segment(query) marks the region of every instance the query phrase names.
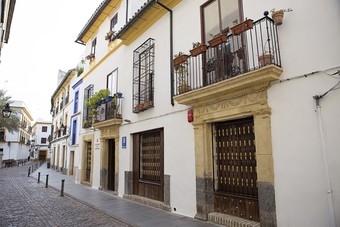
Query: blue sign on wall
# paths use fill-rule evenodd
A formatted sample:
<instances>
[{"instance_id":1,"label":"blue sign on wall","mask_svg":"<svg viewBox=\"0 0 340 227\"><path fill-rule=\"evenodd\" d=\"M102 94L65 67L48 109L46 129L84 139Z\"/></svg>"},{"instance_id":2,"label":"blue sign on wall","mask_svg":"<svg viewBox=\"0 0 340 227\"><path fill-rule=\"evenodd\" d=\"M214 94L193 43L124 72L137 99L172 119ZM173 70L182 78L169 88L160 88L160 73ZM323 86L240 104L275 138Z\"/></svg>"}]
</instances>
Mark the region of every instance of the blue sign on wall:
<instances>
[{"instance_id":1,"label":"blue sign on wall","mask_svg":"<svg viewBox=\"0 0 340 227\"><path fill-rule=\"evenodd\" d=\"M126 146L127 140L126 136L123 136L122 139L122 149L126 149Z\"/></svg>"}]
</instances>

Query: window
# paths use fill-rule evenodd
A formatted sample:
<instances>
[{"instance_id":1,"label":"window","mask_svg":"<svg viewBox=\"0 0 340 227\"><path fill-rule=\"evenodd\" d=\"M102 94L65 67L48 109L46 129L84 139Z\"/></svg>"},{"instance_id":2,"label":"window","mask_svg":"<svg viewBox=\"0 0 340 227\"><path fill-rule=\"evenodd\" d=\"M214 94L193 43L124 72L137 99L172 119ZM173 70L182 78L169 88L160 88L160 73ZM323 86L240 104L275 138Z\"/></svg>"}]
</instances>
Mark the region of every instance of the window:
<instances>
[{"instance_id":1,"label":"window","mask_svg":"<svg viewBox=\"0 0 340 227\"><path fill-rule=\"evenodd\" d=\"M93 84L91 84L85 88L84 92L84 96L83 113L83 127L89 127L91 126L90 121L90 115L89 115L91 108L87 106L86 107L86 103L90 97L92 97L94 88Z\"/></svg>"},{"instance_id":2,"label":"window","mask_svg":"<svg viewBox=\"0 0 340 227\"><path fill-rule=\"evenodd\" d=\"M110 95L113 96L117 91L117 85L118 73L118 69L115 70L107 76L107 89L111 90L110 91Z\"/></svg>"},{"instance_id":3,"label":"window","mask_svg":"<svg viewBox=\"0 0 340 227\"><path fill-rule=\"evenodd\" d=\"M117 24L118 20L118 13L116 13L111 20L110 25L110 31L116 31L115 26Z\"/></svg>"},{"instance_id":4,"label":"window","mask_svg":"<svg viewBox=\"0 0 340 227\"><path fill-rule=\"evenodd\" d=\"M41 144L46 144L47 139L45 138L41 138Z\"/></svg>"},{"instance_id":5,"label":"window","mask_svg":"<svg viewBox=\"0 0 340 227\"><path fill-rule=\"evenodd\" d=\"M77 91L75 92L74 101L74 113L77 113L78 111L79 97L79 91Z\"/></svg>"},{"instance_id":6,"label":"window","mask_svg":"<svg viewBox=\"0 0 340 227\"><path fill-rule=\"evenodd\" d=\"M75 119L73 120L72 129L72 145L75 145L76 143L76 138L77 132L76 134L77 130L77 119Z\"/></svg>"},{"instance_id":7,"label":"window","mask_svg":"<svg viewBox=\"0 0 340 227\"><path fill-rule=\"evenodd\" d=\"M5 130L4 129L0 129L0 141L5 141Z\"/></svg>"},{"instance_id":8,"label":"window","mask_svg":"<svg viewBox=\"0 0 340 227\"><path fill-rule=\"evenodd\" d=\"M242 0L230 0L226 1L222 0L210 0L201 6L201 13L202 17L201 19L202 23L201 23L203 35L202 34L203 39L204 39L202 43L206 43L209 40L214 36L223 32L224 31L229 32L229 28L233 26L235 23L239 23L243 18L242 11Z\"/></svg>"},{"instance_id":9,"label":"window","mask_svg":"<svg viewBox=\"0 0 340 227\"><path fill-rule=\"evenodd\" d=\"M96 40L98 39L94 38L94 40L92 42L91 48L91 52L94 56L95 55L96 47Z\"/></svg>"},{"instance_id":10,"label":"window","mask_svg":"<svg viewBox=\"0 0 340 227\"><path fill-rule=\"evenodd\" d=\"M154 59L155 55L154 44L154 39L150 38L140 46L134 51L133 68L133 98L134 112L136 113L147 109L153 107L153 88L154 66Z\"/></svg>"},{"instance_id":11,"label":"window","mask_svg":"<svg viewBox=\"0 0 340 227\"><path fill-rule=\"evenodd\" d=\"M47 126L42 126L42 132L47 132Z\"/></svg>"}]
</instances>

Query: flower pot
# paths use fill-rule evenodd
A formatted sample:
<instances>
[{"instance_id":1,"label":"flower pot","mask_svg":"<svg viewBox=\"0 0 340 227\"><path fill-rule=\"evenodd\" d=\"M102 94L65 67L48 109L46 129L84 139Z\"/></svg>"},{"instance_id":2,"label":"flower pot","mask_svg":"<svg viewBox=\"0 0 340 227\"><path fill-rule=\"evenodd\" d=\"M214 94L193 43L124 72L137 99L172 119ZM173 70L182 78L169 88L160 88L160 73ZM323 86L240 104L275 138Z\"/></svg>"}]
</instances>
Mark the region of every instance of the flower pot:
<instances>
[{"instance_id":1,"label":"flower pot","mask_svg":"<svg viewBox=\"0 0 340 227\"><path fill-rule=\"evenodd\" d=\"M228 38L226 33L221 33L223 34L220 34L216 36L210 40L208 42L211 47L215 47L220 44L227 41L227 37Z\"/></svg>"},{"instance_id":2,"label":"flower pot","mask_svg":"<svg viewBox=\"0 0 340 227\"><path fill-rule=\"evenodd\" d=\"M263 66L273 63L274 57L273 55L268 54L264 54L259 57L259 62L260 66Z\"/></svg>"},{"instance_id":3,"label":"flower pot","mask_svg":"<svg viewBox=\"0 0 340 227\"><path fill-rule=\"evenodd\" d=\"M191 56L195 57L196 56L204 52L206 52L207 48L207 45L203 44L199 45L199 46L194 48L191 50L190 51Z\"/></svg>"},{"instance_id":4,"label":"flower pot","mask_svg":"<svg viewBox=\"0 0 340 227\"><path fill-rule=\"evenodd\" d=\"M185 93L191 90L191 89L190 85L186 84L181 84L178 86L178 90L179 94Z\"/></svg>"},{"instance_id":5,"label":"flower pot","mask_svg":"<svg viewBox=\"0 0 340 227\"><path fill-rule=\"evenodd\" d=\"M178 65L186 61L187 61L188 57L189 56L184 54L182 55L181 55L173 59L173 63L174 65Z\"/></svg>"},{"instance_id":6,"label":"flower pot","mask_svg":"<svg viewBox=\"0 0 340 227\"><path fill-rule=\"evenodd\" d=\"M91 60L96 56L92 53L90 53L90 54L86 56L86 57L87 60Z\"/></svg>"},{"instance_id":7,"label":"flower pot","mask_svg":"<svg viewBox=\"0 0 340 227\"><path fill-rule=\"evenodd\" d=\"M279 26L280 25L282 24L283 20L284 12L282 11L276 11L272 13L272 18L274 21L275 25Z\"/></svg>"},{"instance_id":8,"label":"flower pot","mask_svg":"<svg viewBox=\"0 0 340 227\"><path fill-rule=\"evenodd\" d=\"M253 21L254 20L248 19L247 20L236 25L230 28L231 31L233 35L239 35L239 34L244 32L252 28L253 28Z\"/></svg>"}]
</instances>

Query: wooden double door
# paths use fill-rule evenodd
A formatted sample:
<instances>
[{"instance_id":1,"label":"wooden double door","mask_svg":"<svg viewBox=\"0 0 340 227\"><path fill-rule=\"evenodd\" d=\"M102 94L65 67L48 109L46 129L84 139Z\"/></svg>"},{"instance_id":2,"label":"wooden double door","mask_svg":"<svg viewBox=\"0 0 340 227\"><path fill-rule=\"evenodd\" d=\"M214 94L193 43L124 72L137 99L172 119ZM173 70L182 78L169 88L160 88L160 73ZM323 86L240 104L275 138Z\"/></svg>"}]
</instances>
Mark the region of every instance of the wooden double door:
<instances>
[{"instance_id":1,"label":"wooden double door","mask_svg":"<svg viewBox=\"0 0 340 227\"><path fill-rule=\"evenodd\" d=\"M214 208L215 212L224 213L255 221L259 221L258 189L256 184L257 180L255 138L253 116L248 118L216 123L213 126L213 143L214 175Z\"/></svg>"},{"instance_id":2,"label":"wooden double door","mask_svg":"<svg viewBox=\"0 0 340 227\"><path fill-rule=\"evenodd\" d=\"M164 201L164 160L163 129L154 130L140 133L133 135L133 194L159 201Z\"/></svg>"}]
</instances>

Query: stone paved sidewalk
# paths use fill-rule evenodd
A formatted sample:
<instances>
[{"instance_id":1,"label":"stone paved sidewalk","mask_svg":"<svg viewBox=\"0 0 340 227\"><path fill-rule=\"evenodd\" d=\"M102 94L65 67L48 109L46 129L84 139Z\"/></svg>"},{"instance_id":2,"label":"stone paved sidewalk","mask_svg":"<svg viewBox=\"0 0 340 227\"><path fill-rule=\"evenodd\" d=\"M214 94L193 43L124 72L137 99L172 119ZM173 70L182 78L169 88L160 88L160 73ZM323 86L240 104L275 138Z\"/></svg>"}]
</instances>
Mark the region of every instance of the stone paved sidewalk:
<instances>
[{"instance_id":1,"label":"stone paved sidewalk","mask_svg":"<svg viewBox=\"0 0 340 227\"><path fill-rule=\"evenodd\" d=\"M45 184L38 184L36 179L29 177L27 171L28 165L24 166L14 167L0 169L0 226L32 226L36 227L59 226L107 226L128 227L130 225L115 219L108 215L71 198L67 196L62 197L59 192L51 188L45 188Z\"/></svg>"}]
</instances>

